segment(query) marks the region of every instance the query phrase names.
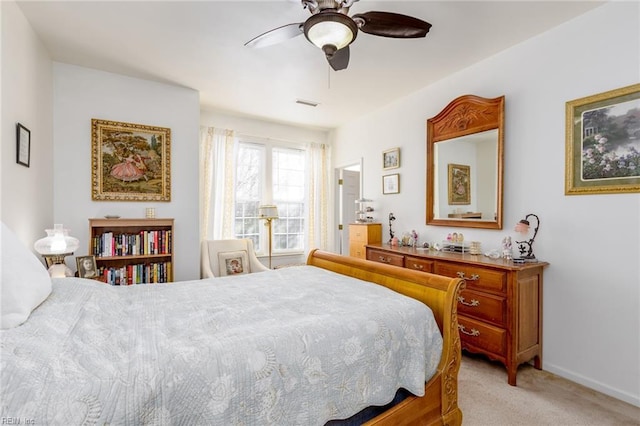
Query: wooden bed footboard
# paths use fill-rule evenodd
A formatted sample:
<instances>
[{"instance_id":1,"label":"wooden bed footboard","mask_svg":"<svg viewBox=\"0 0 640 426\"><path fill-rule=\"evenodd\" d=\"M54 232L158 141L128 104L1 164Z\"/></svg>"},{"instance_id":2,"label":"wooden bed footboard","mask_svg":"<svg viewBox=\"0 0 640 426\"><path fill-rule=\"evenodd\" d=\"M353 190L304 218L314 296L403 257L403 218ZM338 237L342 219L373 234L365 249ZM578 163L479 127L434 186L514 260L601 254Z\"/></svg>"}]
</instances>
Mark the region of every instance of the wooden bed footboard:
<instances>
[{"instance_id":1,"label":"wooden bed footboard","mask_svg":"<svg viewBox=\"0 0 640 426\"><path fill-rule=\"evenodd\" d=\"M436 374L425 384L425 393L423 397L410 396L395 406L366 423L366 425L460 425L462 421L462 413L458 406L458 375L461 359L461 345L458 328L457 311L457 297L464 284L462 279L452 278L406 269L317 250L309 252L307 264L382 285L400 293L418 300L430 307L443 335L443 352Z\"/></svg>"}]
</instances>

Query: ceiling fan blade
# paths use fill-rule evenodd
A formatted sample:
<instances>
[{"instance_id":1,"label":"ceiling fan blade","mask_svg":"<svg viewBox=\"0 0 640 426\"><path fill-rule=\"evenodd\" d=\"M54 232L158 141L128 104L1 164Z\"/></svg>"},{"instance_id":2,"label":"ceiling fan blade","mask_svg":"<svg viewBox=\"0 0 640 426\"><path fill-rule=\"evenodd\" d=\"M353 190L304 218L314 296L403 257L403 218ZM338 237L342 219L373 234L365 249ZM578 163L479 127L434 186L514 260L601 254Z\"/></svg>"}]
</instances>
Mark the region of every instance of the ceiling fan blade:
<instances>
[{"instance_id":1,"label":"ceiling fan blade","mask_svg":"<svg viewBox=\"0 0 640 426\"><path fill-rule=\"evenodd\" d=\"M336 71L342 70L347 68L349 62L350 54L349 46L348 46L336 51L330 58L327 54L327 60L332 68Z\"/></svg>"},{"instance_id":2,"label":"ceiling fan blade","mask_svg":"<svg viewBox=\"0 0 640 426\"><path fill-rule=\"evenodd\" d=\"M425 37L432 25L417 18L405 15L388 12L371 11L361 14L357 14L352 17L354 21L358 24L360 30L366 33L379 36L394 38L414 38Z\"/></svg>"},{"instance_id":3,"label":"ceiling fan blade","mask_svg":"<svg viewBox=\"0 0 640 426\"><path fill-rule=\"evenodd\" d=\"M245 43L245 46L249 47L258 48L264 47L279 43L297 36L303 34L303 23L294 23L285 25L266 32Z\"/></svg>"}]
</instances>

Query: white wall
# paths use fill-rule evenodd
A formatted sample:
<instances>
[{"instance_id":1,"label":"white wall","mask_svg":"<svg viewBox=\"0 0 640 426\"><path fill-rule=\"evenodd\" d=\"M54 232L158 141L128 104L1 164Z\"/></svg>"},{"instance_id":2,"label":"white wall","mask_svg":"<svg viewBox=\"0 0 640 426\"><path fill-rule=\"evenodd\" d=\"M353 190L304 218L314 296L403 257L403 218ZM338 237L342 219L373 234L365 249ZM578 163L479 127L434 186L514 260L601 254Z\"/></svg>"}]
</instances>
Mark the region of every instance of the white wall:
<instances>
[{"instance_id":1,"label":"white wall","mask_svg":"<svg viewBox=\"0 0 640 426\"><path fill-rule=\"evenodd\" d=\"M134 218L144 218L146 207L156 207L156 217L175 217L174 250L174 280L199 279L198 173L199 137L199 94L194 90L147 81L60 63L54 63L53 70L54 94L53 102L54 118L54 220L71 229L71 234L80 239L81 245L77 255L88 254L88 218L99 217L110 214ZM166 127L171 128L171 202L129 202L91 201L91 122L93 118Z\"/></svg>"},{"instance_id":2,"label":"white wall","mask_svg":"<svg viewBox=\"0 0 640 426\"><path fill-rule=\"evenodd\" d=\"M2 148L0 153L1 177L0 217L21 239L27 247L31 248L36 240L45 236L44 229L53 226L53 164L51 160L53 152L53 142L51 60L48 53L20 10L13 1L1 1L0 5L1 15L1 83L2 123L1 132ZM18 121L31 131L30 168L25 167L16 163L16 125Z\"/></svg>"},{"instance_id":3,"label":"white wall","mask_svg":"<svg viewBox=\"0 0 640 426\"><path fill-rule=\"evenodd\" d=\"M425 225L425 161L426 119L435 115L453 99L466 93L488 97L506 96L504 229L500 231L464 229L465 238L482 241L484 250L499 247L503 235L514 235L513 225L528 213L538 213L542 223L534 247L536 256L551 263L544 275L544 333L543 360L545 369L636 405L640 405L640 194L564 196L565 156L565 103L574 99L637 83L640 79L640 3L613 1L563 25L468 68L374 113L339 128L333 135L335 164L364 155L365 183L364 196L376 199L378 217L386 217L391 210L395 215L394 230L401 233L416 228L422 241L440 240L455 229ZM401 146L401 194L381 195L381 152L394 146Z\"/></svg>"}]
</instances>

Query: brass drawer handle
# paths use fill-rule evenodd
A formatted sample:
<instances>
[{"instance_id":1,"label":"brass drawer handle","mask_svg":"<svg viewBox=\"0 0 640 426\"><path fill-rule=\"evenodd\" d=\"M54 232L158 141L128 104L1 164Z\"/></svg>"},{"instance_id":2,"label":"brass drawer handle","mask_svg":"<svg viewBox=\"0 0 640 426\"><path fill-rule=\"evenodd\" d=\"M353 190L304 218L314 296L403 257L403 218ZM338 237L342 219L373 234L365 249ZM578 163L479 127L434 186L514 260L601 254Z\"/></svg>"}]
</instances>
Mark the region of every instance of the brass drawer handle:
<instances>
[{"instance_id":1,"label":"brass drawer handle","mask_svg":"<svg viewBox=\"0 0 640 426\"><path fill-rule=\"evenodd\" d=\"M379 256L379 261L383 263L389 263L391 262L391 258L386 258L383 256Z\"/></svg>"},{"instance_id":2,"label":"brass drawer handle","mask_svg":"<svg viewBox=\"0 0 640 426\"><path fill-rule=\"evenodd\" d=\"M458 277L466 281L478 281L480 278L481 277L477 274L472 274L470 278L465 277L465 273L463 272L458 272L456 273Z\"/></svg>"},{"instance_id":3,"label":"brass drawer handle","mask_svg":"<svg viewBox=\"0 0 640 426\"><path fill-rule=\"evenodd\" d=\"M422 270L424 269L424 266L419 264L414 263L413 265L413 269Z\"/></svg>"},{"instance_id":4,"label":"brass drawer handle","mask_svg":"<svg viewBox=\"0 0 640 426\"><path fill-rule=\"evenodd\" d=\"M479 301L475 299L471 299L471 302L466 302L463 296L458 296L458 299L459 303L463 304L463 305L472 307L476 307L480 305L480 303Z\"/></svg>"},{"instance_id":5,"label":"brass drawer handle","mask_svg":"<svg viewBox=\"0 0 640 426\"><path fill-rule=\"evenodd\" d=\"M480 333L477 329L471 328L471 331L466 331L465 327L463 325L459 324L458 323L458 327L460 332L473 337L476 337L480 335Z\"/></svg>"}]
</instances>

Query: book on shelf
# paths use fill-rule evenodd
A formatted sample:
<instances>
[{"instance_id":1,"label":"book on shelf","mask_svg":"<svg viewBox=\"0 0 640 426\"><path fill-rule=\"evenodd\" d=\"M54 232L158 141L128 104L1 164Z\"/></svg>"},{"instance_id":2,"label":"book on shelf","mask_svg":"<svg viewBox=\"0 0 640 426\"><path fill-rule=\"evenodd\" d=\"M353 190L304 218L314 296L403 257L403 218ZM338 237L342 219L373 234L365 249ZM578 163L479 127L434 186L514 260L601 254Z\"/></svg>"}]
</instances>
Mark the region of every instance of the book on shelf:
<instances>
[{"instance_id":1,"label":"book on shelf","mask_svg":"<svg viewBox=\"0 0 640 426\"><path fill-rule=\"evenodd\" d=\"M120 267L100 267L100 275L106 284L115 285L124 285L147 284L166 283L171 275L171 271L172 267L171 262L155 262L153 263L146 263L132 264Z\"/></svg>"},{"instance_id":2,"label":"book on shelf","mask_svg":"<svg viewBox=\"0 0 640 426\"><path fill-rule=\"evenodd\" d=\"M143 255L158 255L171 254L172 230L143 230L138 233L122 233L104 232L103 234L93 237L93 254L97 257L134 256Z\"/></svg>"}]
</instances>

